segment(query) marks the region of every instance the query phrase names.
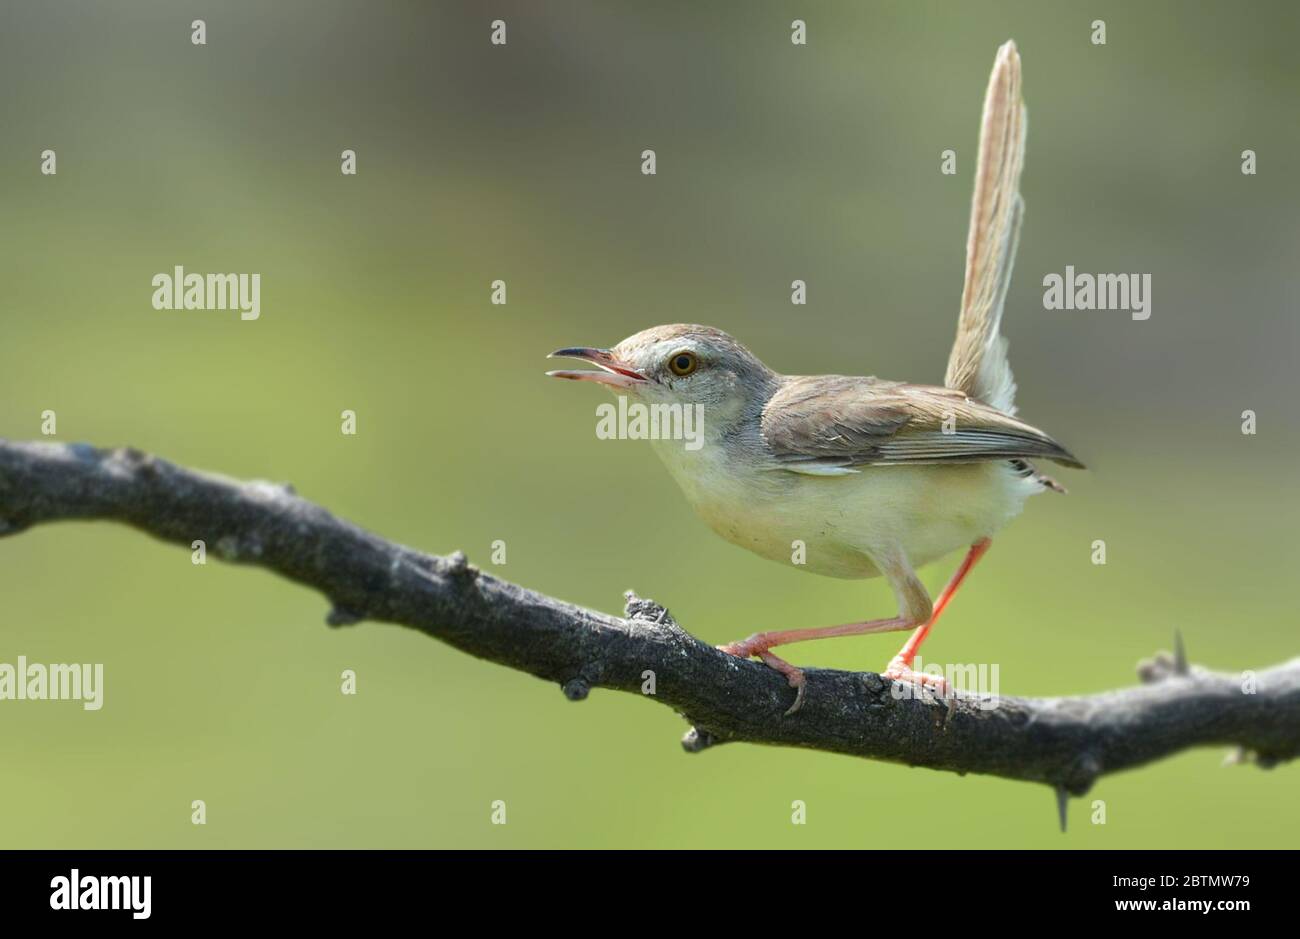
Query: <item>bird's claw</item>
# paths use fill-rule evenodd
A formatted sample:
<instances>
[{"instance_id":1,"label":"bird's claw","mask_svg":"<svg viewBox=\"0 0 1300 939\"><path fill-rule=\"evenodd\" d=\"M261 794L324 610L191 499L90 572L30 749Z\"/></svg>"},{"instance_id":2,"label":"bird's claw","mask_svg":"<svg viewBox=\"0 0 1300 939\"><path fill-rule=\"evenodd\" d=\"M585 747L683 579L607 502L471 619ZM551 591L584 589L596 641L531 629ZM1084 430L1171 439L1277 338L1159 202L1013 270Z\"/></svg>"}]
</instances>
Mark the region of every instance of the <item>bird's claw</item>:
<instances>
[{"instance_id":1,"label":"bird's claw","mask_svg":"<svg viewBox=\"0 0 1300 939\"><path fill-rule=\"evenodd\" d=\"M768 651L769 646L764 642L762 634L756 634L745 640L719 646L719 650L742 659L748 659L757 656L769 667L785 676L790 687L797 689L794 703L784 712L784 716L790 716L799 711L804 704L806 680L801 670Z\"/></svg>"},{"instance_id":2,"label":"bird's claw","mask_svg":"<svg viewBox=\"0 0 1300 939\"><path fill-rule=\"evenodd\" d=\"M796 694L795 699L791 706L783 713L783 716L791 716L800 710L803 705L805 698L806 684L802 672L796 669L795 673L787 676L790 686L796 689Z\"/></svg>"},{"instance_id":3,"label":"bird's claw","mask_svg":"<svg viewBox=\"0 0 1300 939\"><path fill-rule=\"evenodd\" d=\"M916 672L899 657L895 657L880 675L897 682L909 684L925 690L929 690L942 699L949 700L953 697L953 689L943 676L935 675L925 672Z\"/></svg>"}]
</instances>

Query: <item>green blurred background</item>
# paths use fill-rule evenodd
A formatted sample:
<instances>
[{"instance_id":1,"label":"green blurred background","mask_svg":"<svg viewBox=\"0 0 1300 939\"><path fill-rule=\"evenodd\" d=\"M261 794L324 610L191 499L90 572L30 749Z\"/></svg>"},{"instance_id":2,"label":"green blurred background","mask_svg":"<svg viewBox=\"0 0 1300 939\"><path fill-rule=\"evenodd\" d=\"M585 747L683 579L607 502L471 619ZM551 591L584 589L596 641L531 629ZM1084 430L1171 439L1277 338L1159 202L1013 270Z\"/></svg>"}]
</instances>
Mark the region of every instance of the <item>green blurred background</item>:
<instances>
[{"instance_id":1,"label":"green blurred background","mask_svg":"<svg viewBox=\"0 0 1300 939\"><path fill-rule=\"evenodd\" d=\"M294 483L302 494L388 537L441 554L460 548L493 573L581 604L618 612L626 587L667 603L687 628L716 643L775 626L821 625L894 612L885 584L824 579L758 559L718 539L696 520L646 443L596 439L597 390L544 380L545 352L569 344L607 345L650 324L696 320L730 330L777 369L941 381L959 299L979 109L996 46L1013 36L1023 56L1029 123L1025 226L1006 322L1023 411L1094 467L1062 476L1072 495L1036 499L1001 537L926 648L935 661L998 663L1002 693L1063 696L1132 684L1135 663L1183 633L1193 660L1228 670L1273 664L1300 652L1291 589L1298 560L1295 387L1300 127L1295 4L811 3L157 3L12 2L0 14L0 278L0 436L38 439L42 410L57 411L59 440L138 446L186 465ZM1296 768L1220 767L1224 750L1205 749L1101 780L1060 835L1047 788L751 745L683 755L679 716L632 696L599 691L575 706L554 687L386 624L327 630L324 599L257 569L208 564L114 524L62 524L0 541L0 661L104 662L106 705L0 703L0 845L7 847L1039 846L1154 847L1294 846L1300 833ZM180 263L190 271L262 273L262 316L152 310L150 277ZM1151 273L1154 315L1043 310L1041 278L1070 264L1080 271ZM798 646L797 663L879 669L902 639L892 635ZM957 557L923 571L932 588L945 581ZM489 21L508 21L508 46L489 45ZM658 176L640 175L641 149L658 151ZM809 282L808 306L789 304L792 279ZM359 695L339 694L342 669L358 671ZM57 150L58 176L38 173L42 149ZM358 176L339 174L342 149L358 151ZM808 20L808 46L789 43L793 18ZM207 19L207 46L190 44L192 18ZM493 279L508 281L508 305L488 303ZM358 435L339 433L342 409L358 411ZM1107 824L1088 824L1090 800L1106 800ZM207 800L208 825L190 824L191 800ZM1241 435L1242 410L1258 411L1259 434ZM1258 151L1258 176L1240 174L1245 148ZM1108 565L1089 562L1094 538L1108 542ZM958 151L957 176L938 171L946 148ZM1107 45L1090 43L1092 19L1107 21ZM495 799L507 801L508 825L489 824ZM808 804L808 825L791 825L792 800ZM507 565L489 563L495 539L507 542Z\"/></svg>"}]
</instances>

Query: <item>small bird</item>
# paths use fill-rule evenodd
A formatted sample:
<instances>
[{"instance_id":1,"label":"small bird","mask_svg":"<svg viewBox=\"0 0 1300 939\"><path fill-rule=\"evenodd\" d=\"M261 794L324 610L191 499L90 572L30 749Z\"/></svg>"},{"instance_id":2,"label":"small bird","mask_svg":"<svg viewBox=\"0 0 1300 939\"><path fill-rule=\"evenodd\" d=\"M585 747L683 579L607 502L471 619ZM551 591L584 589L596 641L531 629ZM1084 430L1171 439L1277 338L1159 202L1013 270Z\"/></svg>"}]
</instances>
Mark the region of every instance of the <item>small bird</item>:
<instances>
[{"instance_id":1,"label":"small bird","mask_svg":"<svg viewBox=\"0 0 1300 939\"><path fill-rule=\"evenodd\" d=\"M573 346L550 354L584 360L600 370L551 371L553 377L599 383L644 405L699 406L702 445L692 448L662 435L652 443L699 516L722 537L765 558L790 563L795 542L805 545L804 569L839 578L885 577L896 596L898 615L830 627L762 632L720 648L741 658L757 657L785 676L797 695L787 714L797 712L804 700L804 673L770 650L805 640L912 629L913 633L882 675L948 693L943 678L912 669L917 651L990 540L1037 492L1065 490L1035 467L1036 458L1083 469L1079 461L1046 433L1016 417L1014 383L1000 326L1024 208L1019 192L1025 130L1018 52L1010 40L998 52L985 100L959 323L943 387L841 375L793 376L776 373L730 335L712 327L684 324L658 326L636 333L609 349ZM962 564L933 604L915 569L961 548L968 549Z\"/></svg>"}]
</instances>

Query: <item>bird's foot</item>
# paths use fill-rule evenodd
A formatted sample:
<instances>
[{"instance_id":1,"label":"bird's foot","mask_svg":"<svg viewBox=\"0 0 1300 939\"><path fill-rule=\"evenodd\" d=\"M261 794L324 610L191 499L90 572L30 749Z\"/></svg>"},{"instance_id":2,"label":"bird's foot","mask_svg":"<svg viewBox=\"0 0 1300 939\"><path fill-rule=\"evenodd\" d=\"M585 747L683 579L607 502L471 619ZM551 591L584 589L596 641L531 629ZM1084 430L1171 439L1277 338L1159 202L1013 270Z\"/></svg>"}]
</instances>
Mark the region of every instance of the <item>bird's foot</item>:
<instances>
[{"instance_id":1,"label":"bird's foot","mask_svg":"<svg viewBox=\"0 0 1300 939\"><path fill-rule=\"evenodd\" d=\"M886 678L913 686L922 693L927 690L944 699L951 699L953 695L952 687L943 676L914 671L902 656L896 656L881 674Z\"/></svg>"},{"instance_id":2,"label":"bird's foot","mask_svg":"<svg viewBox=\"0 0 1300 939\"><path fill-rule=\"evenodd\" d=\"M766 642L764 633L750 635L747 639L717 646L719 650L742 659L748 659L762 654L770 648L770 643Z\"/></svg>"},{"instance_id":3,"label":"bird's foot","mask_svg":"<svg viewBox=\"0 0 1300 939\"><path fill-rule=\"evenodd\" d=\"M803 672L797 667L781 659L772 653L764 651L760 654L760 658L771 668L786 676L789 686L797 690L793 704L784 713L785 717L792 715L800 710L805 700L806 680Z\"/></svg>"},{"instance_id":4,"label":"bird's foot","mask_svg":"<svg viewBox=\"0 0 1300 939\"><path fill-rule=\"evenodd\" d=\"M806 680L802 670L768 651L770 647L762 634L755 634L747 639L717 647L722 651L742 659L748 659L756 656L771 668L785 676L789 685L797 691L793 704L784 712L786 716L792 715L800 710L805 700Z\"/></svg>"}]
</instances>

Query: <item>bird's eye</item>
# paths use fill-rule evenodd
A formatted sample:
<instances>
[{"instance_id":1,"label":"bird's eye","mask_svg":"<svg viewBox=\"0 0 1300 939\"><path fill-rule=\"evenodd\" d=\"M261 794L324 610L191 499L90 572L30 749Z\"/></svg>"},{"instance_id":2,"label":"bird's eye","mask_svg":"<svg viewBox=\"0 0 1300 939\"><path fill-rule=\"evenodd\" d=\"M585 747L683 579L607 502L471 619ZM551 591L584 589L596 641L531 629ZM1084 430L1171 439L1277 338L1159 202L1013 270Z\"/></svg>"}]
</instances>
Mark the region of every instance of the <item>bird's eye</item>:
<instances>
[{"instance_id":1,"label":"bird's eye","mask_svg":"<svg viewBox=\"0 0 1300 939\"><path fill-rule=\"evenodd\" d=\"M674 355L669 362L669 366L672 372L679 376L687 376L694 372L698 366L698 361L695 355L689 352L681 352Z\"/></svg>"}]
</instances>

